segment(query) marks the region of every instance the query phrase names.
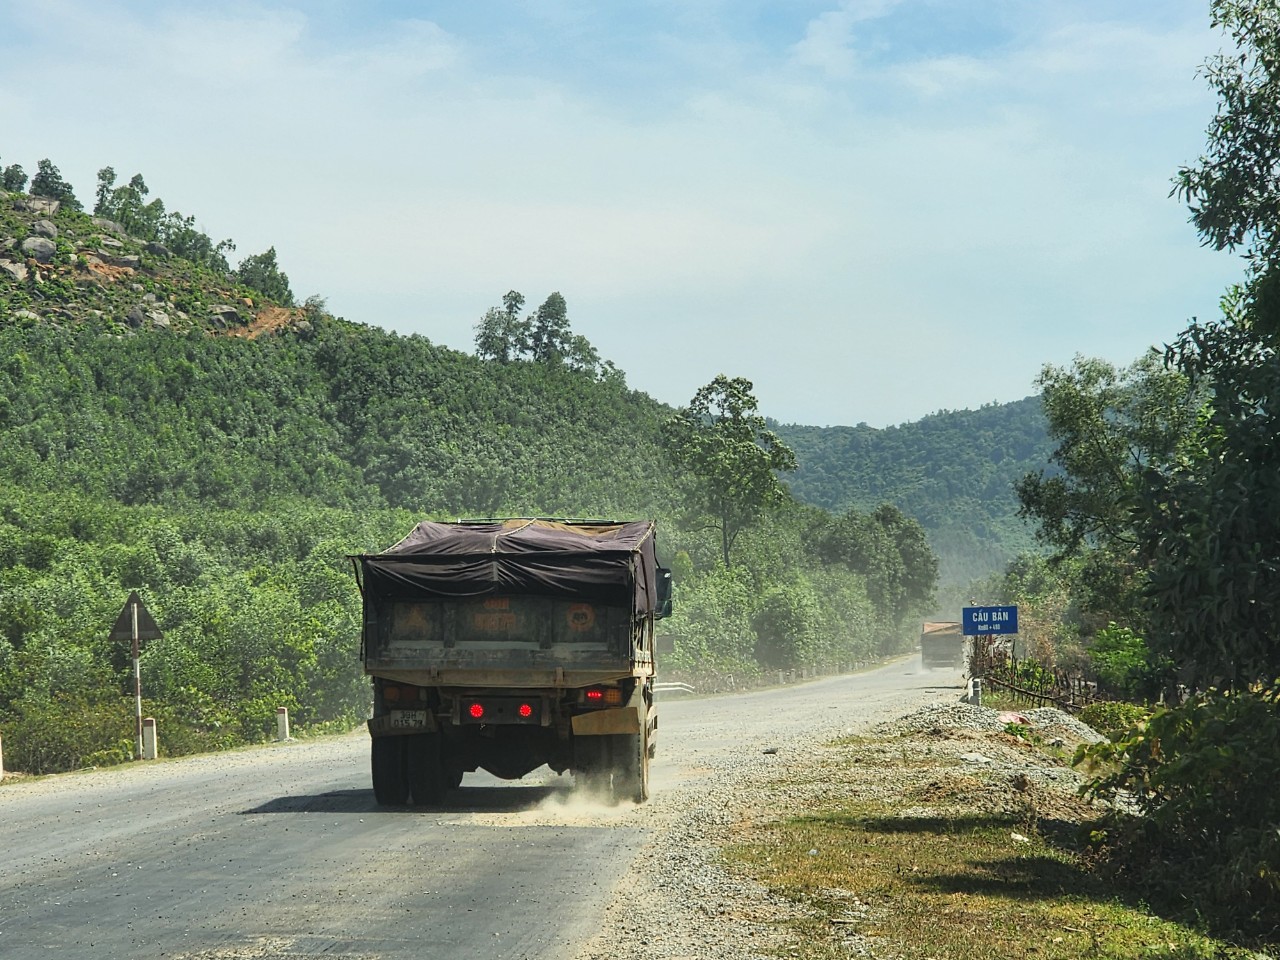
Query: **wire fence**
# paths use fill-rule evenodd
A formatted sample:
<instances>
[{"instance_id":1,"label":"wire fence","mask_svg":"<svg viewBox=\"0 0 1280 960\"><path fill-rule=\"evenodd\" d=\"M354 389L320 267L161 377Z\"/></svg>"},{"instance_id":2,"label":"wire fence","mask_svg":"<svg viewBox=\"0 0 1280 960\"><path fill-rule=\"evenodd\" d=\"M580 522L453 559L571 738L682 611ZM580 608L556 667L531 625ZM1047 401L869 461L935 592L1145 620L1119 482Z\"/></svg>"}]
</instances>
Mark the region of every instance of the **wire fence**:
<instances>
[{"instance_id":1,"label":"wire fence","mask_svg":"<svg viewBox=\"0 0 1280 960\"><path fill-rule=\"evenodd\" d=\"M983 688L1001 691L1012 700L1032 706L1053 706L1074 714L1092 702L1117 699L1113 691L1106 690L1097 678L1083 673L1048 667L1034 659L1016 656L1010 646L1000 638L975 638L969 661L969 676L982 680Z\"/></svg>"}]
</instances>

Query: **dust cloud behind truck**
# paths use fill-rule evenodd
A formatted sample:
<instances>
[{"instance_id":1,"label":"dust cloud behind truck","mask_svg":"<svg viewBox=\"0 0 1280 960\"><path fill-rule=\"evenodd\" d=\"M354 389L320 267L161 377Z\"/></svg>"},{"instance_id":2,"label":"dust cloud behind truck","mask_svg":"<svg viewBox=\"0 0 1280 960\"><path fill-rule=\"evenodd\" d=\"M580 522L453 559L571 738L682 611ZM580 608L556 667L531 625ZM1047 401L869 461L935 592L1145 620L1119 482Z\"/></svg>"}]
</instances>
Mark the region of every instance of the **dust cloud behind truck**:
<instances>
[{"instance_id":1,"label":"dust cloud behind truck","mask_svg":"<svg viewBox=\"0 0 1280 960\"><path fill-rule=\"evenodd\" d=\"M352 556L363 599L362 660L373 687L373 712L370 721L372 782L379 805L435 804L470 771L483 769L503 779L518 779L545 764L558 773L571 771L579 785L613 800L645 801L649 792L649 764L656 746L657 715L653 701L655 621L671 613L671 573L658 565L654 522L508 518L419 523L404 539L381 553Z\"/></svg>"}]
</instances>

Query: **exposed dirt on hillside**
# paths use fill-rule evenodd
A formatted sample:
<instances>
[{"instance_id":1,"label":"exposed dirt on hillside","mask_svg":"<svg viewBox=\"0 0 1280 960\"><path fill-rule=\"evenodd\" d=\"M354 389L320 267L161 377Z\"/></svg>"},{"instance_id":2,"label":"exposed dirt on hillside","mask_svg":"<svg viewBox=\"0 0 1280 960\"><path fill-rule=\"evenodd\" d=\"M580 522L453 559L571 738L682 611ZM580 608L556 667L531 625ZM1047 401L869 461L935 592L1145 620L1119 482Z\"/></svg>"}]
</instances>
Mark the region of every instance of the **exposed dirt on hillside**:
<instances>
[{"instance_id":1,"label":"exposed dirt on hillside","mask_svg":"<svg viewBox=\"0 0 1280 960\"><path fill-rule=\"evenodd\" d=\"M258 311L253 319L247 327L235 328L227 331L228 335L253 340L265 334L281 332L303 317L302 311L296 308L274 307L266 307Z\"/></svg>"}]
</instances>

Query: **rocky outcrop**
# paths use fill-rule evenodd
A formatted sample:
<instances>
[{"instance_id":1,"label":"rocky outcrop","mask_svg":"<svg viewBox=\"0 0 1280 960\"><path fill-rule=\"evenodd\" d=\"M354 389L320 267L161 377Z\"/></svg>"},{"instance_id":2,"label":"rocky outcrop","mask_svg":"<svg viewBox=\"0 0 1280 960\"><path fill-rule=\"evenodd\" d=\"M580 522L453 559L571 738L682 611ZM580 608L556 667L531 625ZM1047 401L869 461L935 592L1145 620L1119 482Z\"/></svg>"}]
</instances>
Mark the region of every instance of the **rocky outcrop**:
<instances>
[{"instance_id":1,"label":"rocky outcrop","mask_svg":"<svg viewBox=\"0 0 1280 960\"><path fill-rule=\"evenodd\" d=\"M100 229L120 235L124 235L126 232L123 226L109 219L95 216L90 218L92 223Z\"/></svg>"},{"instance_id":2,"label":"rocky outcrop","mask_svg":"<svg viewBox=\"0 0 1280 960\"><path fill-rule=\"evenodd\" d=\"M47 324L71 326L83 322L100 323L121 333L200 330L250 339L265 335L315 336L300 311L262 302L231 273L187 269L188 260L162 242L134 236L119 221L74 210L57 199L0 191L0 302L6 305L0 324L15 318L17 306L38 304L38 315L30 311L26 317Z\"/></svg>"},{"instance_id":3,"label":"rocky outcrop","mask_svg":"<svg viewBox=\"0 0 1280 960\"><path fill-rule=\"evenodd\" d=\"M214 305L209 308L211 321L218 327L223 328L232 324L237 324L241 321L239 315L235 307L227 304Z\"/></svg>"},{"instance_id":4,"label":"rocky outcrop","mask_svg":"<svg viewBox=\"0 0 1280 960\"><path fill-rule=\"evenodd\" d=\"M25 212L48 215L55 215L61 207L61 201L55 199L33 196L21 197L14 200L14 209Z\"/></svg>"},{"instance_id":5,"label":"rocky outcrop","mask_svg":"<svg viewBox=\"0 0 1280 960\"><path fill-rule=\"evenodd\" d=\"M122 267L135 270L139 269L141 261L140 257L136 255L115 255L102 250L97 251L98 258L104 263L117 267Z\"/></svg>"},{"instance_id":6,"label":"rocky outcrop","mask_svg":"<svg viewBox=\"0 0 1280 960\"><path fill-rule=\"evenodd\" d=\"M57 246L50 240L43 237L30 237L22 242L21 247L23 253L41 263L50 263L56 254Z\"/></svg>"}]
</instances>

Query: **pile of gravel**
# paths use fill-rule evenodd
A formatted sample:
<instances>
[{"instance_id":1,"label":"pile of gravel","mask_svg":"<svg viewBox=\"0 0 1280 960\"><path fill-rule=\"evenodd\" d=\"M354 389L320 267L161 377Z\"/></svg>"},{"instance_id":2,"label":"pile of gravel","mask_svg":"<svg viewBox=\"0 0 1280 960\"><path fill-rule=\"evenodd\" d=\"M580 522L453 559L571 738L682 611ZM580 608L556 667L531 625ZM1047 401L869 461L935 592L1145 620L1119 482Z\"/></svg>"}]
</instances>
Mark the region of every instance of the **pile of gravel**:
<instances>
[{"instance_id":1,"label":"pile of gravel","mask_svg":"<svg viewBox=\"0 0 1280 960\"><path fill-rule=\"evenodd\" d=\"M1057 737L1083 743L1099 742L1107 738L1061 709L1044 707L1023 711L1003 711L959 701L957 702L932 704L900 718L880 724L874 728L875 735L885 737L899 737L939 730L970 730L982 732L999 732L1012 723L1022 724L1047 738Z\"/></svg>"},{"instance_id":2,"label":"pile of gravel","mask_svg":"<svg viewBox=\"0 0 1280 960\"><path fill-rule=\"evenodd\" d=\"M1029 721L1032 729L1057 733L1064 733L1076 742L1093 743L1104 741L1106 737L1075 717L1061 710L1046 707L1023 712Z\"/></svg>"}]
</instances>

